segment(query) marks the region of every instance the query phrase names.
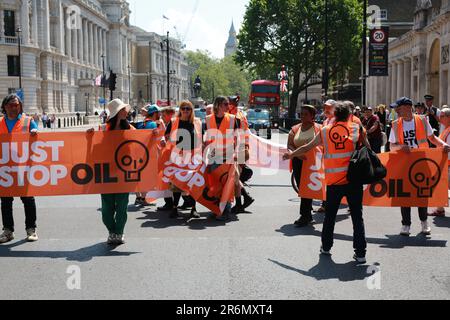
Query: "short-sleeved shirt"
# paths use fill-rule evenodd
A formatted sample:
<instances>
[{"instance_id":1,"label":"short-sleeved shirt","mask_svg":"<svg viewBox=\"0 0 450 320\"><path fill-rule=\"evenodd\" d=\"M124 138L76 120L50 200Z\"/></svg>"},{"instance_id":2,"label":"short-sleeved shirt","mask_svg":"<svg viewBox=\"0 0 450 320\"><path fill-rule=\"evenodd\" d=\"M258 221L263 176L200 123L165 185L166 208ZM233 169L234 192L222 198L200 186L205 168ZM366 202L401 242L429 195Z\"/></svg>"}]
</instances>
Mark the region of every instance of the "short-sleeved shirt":
<instances>
[{"instance_id":1,"label":"short-sleeved shirt","mask_svg":"<svg viewBox=\"0 0 450 320\"><path fill-rule=\"evenodd\" d=\"M378 116L374 115L373 115L369 118L364 118L362 121L362 123L366 130L369 131L378 121L378 124L380 123ZM368 138L371 139L381 139L382 137L381 130L381 126L379 124L378 126L378 127L374 132L370 133L368 133Z\"/></svg>"},{"instance_id":2,"label":"short-sleeved shirt","mask_svg":"<svg viewBox=\"0 0 450 320\"><path fill-rule=\"evenodd\" d=\"M8 130L9 133L11 133L13 129L17 122L18 121L22 118L22 114L20 114L17 118L13 120L9 120L7 116L4 117ZM30 125L30 133L32 130L36 130L39 128L34 120L31 120Z\"/></svg>"},{"instance_id":3,"label":"short-sleeved shirt","mask_svg":"<svg viewBox=\"0 0 450 320\"><path fill-rule=\"evenodd\" d=\"M414 117L411 121L407 121L403 120L403 129L404 143L410 147L411 148L415 149L419 148L417 141L415 126L415 122ZM433 130L429 122L427 121L426 129L426 133L427 137L429 137L433 135ZM391 130L389 141L391 143L397 143L394 130Z\"/></svg>"}]
</instances>

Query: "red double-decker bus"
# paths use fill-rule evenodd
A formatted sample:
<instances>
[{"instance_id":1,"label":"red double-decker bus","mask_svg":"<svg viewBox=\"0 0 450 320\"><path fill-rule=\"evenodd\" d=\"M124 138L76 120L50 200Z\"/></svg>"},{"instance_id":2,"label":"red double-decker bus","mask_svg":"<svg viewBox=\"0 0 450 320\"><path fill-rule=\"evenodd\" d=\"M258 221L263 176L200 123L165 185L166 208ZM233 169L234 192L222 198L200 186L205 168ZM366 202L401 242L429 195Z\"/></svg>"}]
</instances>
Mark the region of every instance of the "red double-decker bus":
<instances>
[{"instance_id":1,"label":"red double-decker bus","mask_svg":"<svg viewBox=\"0 0 450 320\"><path fill-rule=\"evenodd\" d=\"M249 101L249 108L256 109L269 110L274 126L279 120L280 108L281 104L280 89L280 82L276 81L264 80L259 80L251 82L251 91Z\"/></svg>"}]
</instances>

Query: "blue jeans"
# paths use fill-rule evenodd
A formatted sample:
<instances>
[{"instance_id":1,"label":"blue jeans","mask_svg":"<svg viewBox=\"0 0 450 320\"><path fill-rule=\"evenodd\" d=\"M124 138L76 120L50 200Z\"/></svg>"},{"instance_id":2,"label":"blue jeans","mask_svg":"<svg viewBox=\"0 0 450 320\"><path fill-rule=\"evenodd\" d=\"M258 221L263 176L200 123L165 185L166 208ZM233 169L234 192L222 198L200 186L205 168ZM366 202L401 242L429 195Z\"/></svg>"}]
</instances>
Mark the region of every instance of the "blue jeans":
<instances>
[{"instance_id":1,"label":"blue jeans","mask_svg":"<svg viewBox=\"0 0 450 320\"><path fill-rule=\"evenodd\" d=\"M324 250L328 251L333 247L334 226L335 228L336 217L343 197L347 197L348 202L351 212L351 216L353 224L353 246L358 257L365 257L367 245L365 234L364 221L362 215L363 185L352 185L348 184L344 185L327 186L326 207L325 217L322 234L322 246Z\"/></svg>"}]
</instances>

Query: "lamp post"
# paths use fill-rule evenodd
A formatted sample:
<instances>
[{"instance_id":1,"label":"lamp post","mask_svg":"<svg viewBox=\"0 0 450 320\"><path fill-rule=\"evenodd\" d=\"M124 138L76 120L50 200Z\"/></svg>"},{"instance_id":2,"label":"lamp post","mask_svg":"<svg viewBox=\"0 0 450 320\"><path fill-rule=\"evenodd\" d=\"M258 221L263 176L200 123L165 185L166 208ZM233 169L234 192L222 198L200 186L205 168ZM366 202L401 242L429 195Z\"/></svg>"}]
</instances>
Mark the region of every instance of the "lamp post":
<instances>
[{"instance_id":1,"label":"lamp post","mask_svg":"<svg viewBox=\"0 0 450 320\"><path fill-rule=\"evenodd\" d=\"M147 98L150 104L152 103L152 98L150 96L150 91L151 93L150 86L150 72L147 72Z\"/></svg>"},{"instance_id":2,"label":"lamp post","mask_svg":"<svg viewBox=\"0 0 450 320\"><path fill-rule=\"evenodd\" d=\"M103 54L101 55L102 61L102 78L103 96L103 106L105 112L106 91L106 83L105 66L105 60L104 62L105 55Z\"/></svg>"},{"instance_id":3,"label":"lamp post","mask_svg":"<svg viewBox=\"0 0 450 320\"><path fill-rule=\"evenodd\" d=\"M20 35L22 31L20 26L16 29L17 35L18 50L19 60L18 68L19 80L19 87L21 91L22 89L22 83L21 66L21 39Z\"/></svg>"},{"instance_id":4,"label":"lamp post","mask_svg":"<svg viewBox=\"0 0 450 320\"><path fill-rule=\"evenodd\" d=\"M324 97L326 100L328 96L329 82L329 75L328 56L328 48L329 44L328 33L329 32L328 25L328 12L329 14L328 7L328 0L325 0L325 38L324 58L323 87L324 93Z\"/></svg>"},{"instance_id":5,"label":"lamp post","mask_svg":"<svg viewBox=\"0 0 450 320\"><path fill-rule=\"evenodd\" d=\"M363 49L362 68L362 105L365 106L366 104L366 100L367 68L367 47L366 43L367 29L367 0L363 0L363 23L362 44Z\"/></svg>"},{"instance_id":6,"label":"lamp post","mask_svg":"<svg viewBox=\"0 0 450 320\"><path fill-rule=\"evenodd\" d=\"M128 66L128 95L128 103L131 104L131 68L129 64Z\"/></svg>"}]
</instances>

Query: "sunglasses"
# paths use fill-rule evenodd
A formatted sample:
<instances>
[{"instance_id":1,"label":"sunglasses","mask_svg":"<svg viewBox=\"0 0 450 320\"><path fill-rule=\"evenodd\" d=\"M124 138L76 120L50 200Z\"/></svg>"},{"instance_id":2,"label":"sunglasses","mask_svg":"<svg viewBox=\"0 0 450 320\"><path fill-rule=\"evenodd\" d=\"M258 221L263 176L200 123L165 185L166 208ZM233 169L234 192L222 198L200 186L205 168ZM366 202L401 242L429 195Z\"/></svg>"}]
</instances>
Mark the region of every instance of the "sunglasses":
<instances>
[{"instance_id":1,"label":"sunglasses","mask_svg":"<svg viewBox=\"0 0 450 320\"><path fill-rule=\"evenodd\" d=\"M224 103L221 105L228 106L229 106L229 103Z\"/></svg>"},{"instance_id":2,"label":"sunglasses","mask_svg":"<svg viewBox=\"0 0 450 320\"><path fill-rule=\"evenodd\" d=\"M20 107L20 104L18 103L8 103L7 106L16 107Z\"/></svg>"},{"instance_id":3,"label":"sunglasses","mask_svg":"<svg viewBox=\"0 0 450 320\"><path fill-rule=\"evenodd\" d=\"M190 111L193 109L189 107L181 107L180 110L183 111Z\"/></svg>"}]
</instances>

